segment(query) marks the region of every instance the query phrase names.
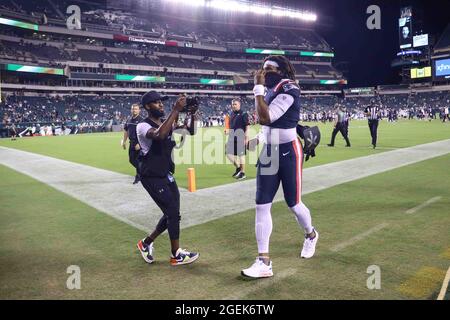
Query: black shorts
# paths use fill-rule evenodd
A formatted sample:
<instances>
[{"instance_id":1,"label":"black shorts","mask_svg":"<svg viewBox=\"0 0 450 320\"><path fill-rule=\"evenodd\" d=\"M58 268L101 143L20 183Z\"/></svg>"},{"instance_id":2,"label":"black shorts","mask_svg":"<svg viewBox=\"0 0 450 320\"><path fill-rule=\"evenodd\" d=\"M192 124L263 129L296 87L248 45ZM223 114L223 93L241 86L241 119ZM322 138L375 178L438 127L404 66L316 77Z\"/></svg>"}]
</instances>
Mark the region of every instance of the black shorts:
<instances>
[{"instance_id":1,"label":"black shorts","mask_svg":"<svg viewBox=\"0 0 450 320\"><path fill-rule=\"evenodd\" d=\"M226 145L226 154L237 156L242 156L246 155L246 149L244 141L239 141L241 140L236 137L230 137Z\"/></svg>"}]
</instances>

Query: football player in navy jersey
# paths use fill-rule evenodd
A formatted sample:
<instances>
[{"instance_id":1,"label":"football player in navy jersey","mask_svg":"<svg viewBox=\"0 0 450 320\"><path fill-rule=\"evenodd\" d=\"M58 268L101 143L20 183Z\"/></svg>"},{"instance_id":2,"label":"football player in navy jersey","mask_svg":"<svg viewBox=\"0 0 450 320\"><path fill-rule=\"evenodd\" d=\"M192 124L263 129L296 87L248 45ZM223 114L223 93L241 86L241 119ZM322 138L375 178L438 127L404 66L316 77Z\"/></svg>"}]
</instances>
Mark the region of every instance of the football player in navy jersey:
<instances>
[{"instance_id":1,"label":"football player in navy jersey","mask_svg":"<svg viewBox=\"0 0 450 320\"><path fill-rule=\"evenodd\" d=\"M256 213L255 230L258 249L258 256L253 264L248 268L241 271L242 275L253 278L273 277L272 264L269 255L269 242L272 228L271 205L281 182L283 188L285 200L300 226L305 232L305 238L302 251L299 255L303 258L311 258L314 254L319 235L312 225L310 211L303 203L301 199L303 154L302 146L297 136L296 128L300 117L300 89L295 80L295 69L287 58L283 56L269 56L264 61L262 68L256 72L254 79L255 85L253 89L257 114L262 128L262 133L260 138L265 144L258 160L256 202Z\"/></svg>"}]
</instances>

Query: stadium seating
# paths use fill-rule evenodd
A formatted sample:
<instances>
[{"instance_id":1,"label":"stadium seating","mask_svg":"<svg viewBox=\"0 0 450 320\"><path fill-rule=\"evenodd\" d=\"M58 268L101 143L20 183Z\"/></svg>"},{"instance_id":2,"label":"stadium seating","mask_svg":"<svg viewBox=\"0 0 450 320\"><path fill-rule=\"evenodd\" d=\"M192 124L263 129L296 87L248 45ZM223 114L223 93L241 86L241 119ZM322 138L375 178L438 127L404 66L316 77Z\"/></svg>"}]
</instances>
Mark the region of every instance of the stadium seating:
<instances>
[{"instance_id":1,"label":"stadium seating","mask_svg":"<svg viewBox=\"0 0 450 320\"><path fill-rule=\"evenodd\" d=\"M58 66L63 68L70 62L90 62L100 64L108 63L126 65L123 69L99 66L71 66L70 71L77 74L78 78L21 77L8 74L2 80L11 83L47 85L96 87L176 89L234 89L226 86L209 86L199 83L198 78L232 79L220 72L226 71L243 75L244 83L252 77L251 73L261 66L261 59L265 56L244 53L243 48L257 48L316 51L332 51L327 42L313 30L301 29L290 26L264 25L253 25L247 21L241 21L237 24L225 24L221 21L194 21L186 17L182 19L172 19L154 14L151 20L134 13L117 10L104 10L93 2L77 2L82 8L83 30L112 34L139 35L162 40L179 40L197 44L212 44L230 48L237 48L235 52L212 51L189 46L185 47L164 46L146 43L128 42L53 33L29 32L10 27L0 29L0 58L11 63L27 63L40 66ZM56 97L44 96L35 92L24 96L19 91L17 95L10 95L0 105L0 115L2 119L6 116L10 122L56 121L61 122L72 119L95 120L113 120L120 124L129 113L130 104L139 101L139 96L84 95L72 94ZM45 13L48 26L65 26L65 8L73 1L65 0L47 0L49 5L44 6L25 0L4 0L0 6L1 16L11 14L25 16L27 21L41 24ZM325 113L330 120L335 103L342 103L349 112L360 115L372 98L363 96L342 98L336 95L302 96L303 120L317 119L317 114ZM449 94L431 92L429 93L383 94L376 98L384 110L421 110L430 106L441 108L449 104ZM290 56L300 80L342 79L343 74L332 66L330 58L297 56ZM212 117L221 118L229 110L230 98L221 98L215 95L200 97L202 107L198 113L203 122ZM162 83L112 81L107 75L120 73L134 75L166 75L177 79ZM253 97L242 98L242 108L254 114ZM156 71L142 71L141 66L161 67ZM239 90L251 90L251 84L240 84ZM175 97L166 102L167 109L173 104ZM183 71L164 70L163 68L182 68ZM89 80L92 74L98 75L99 80Z\"/></svg>"},{"instance_id":2,"label":"stadium seating","mask_svg":"<svg viewBox=\"0 0 450 320\"><path fill-rule=\"evenodd\" d=\"M83 24L88 30L110 33L136 34L141 33L151 37L204 43L225 44L229 42L247 43L248 45L261 44L276 48L284 44L304 49L329 51L330 47L325 40L312 30L289 28L282 29L248 25L243 25L231 27L221 22L213 23L205 22L201 23L191 20L168 20L155 14L149 22L148 17L143 18L129 12L107 10L96 7L94 3L82 2L77 3L82 9L82 18ZM50 0L51 6L38 4L24 0L17 1L7 0L3 5L2 9L13 12L18 12L29 15L34 14L32 18L41 17L44 13L49 19L48 24L60 26L65 25L64 16L66 7L74 2Z\"/></svg>"},{"instance_id":3,"label":"stadium seating","mask_svg":"<svg viewBox=\"0 0 450 320\"><path fill-rule=\"evenodd\" d=\"M217 61L212 57L199 59L197 58L185 58L166 56L163 52L159 52L157 57L151 55L151 51L138 50L119 52L111 52L108 47L87 49L86 47L75 49L71 46L65 45L61 48L52 45L48 45L43 42L39 45L31 43L27 41L17 42L2 40L0 43L0 57L5 59L30 58L34 61L46 61L50 62L59 61L63 63L70 60L78 61L104 63L113 63L137 65L150 65L166 67L183 68L224 71L241 72L245 73L249 70L254 70L260 67L260 63L248 62L245 58L238 61ZM332 73L341 73L329 65L303 64L294 64L297 74L301 76L311 76L312 73L317 77L332 77ZM258 59L256 56L251 59Z\"/></svg>"},{"instance_id":4,"label":"stadium seating","mask_svg":"<svg viewBox=\"0 0 450 320\"><path fill-rule=\"evenodd\" d=\"M80 95L72 95L51 97L47 96L26 96L10 95L0 103L0 118L7 122L22 123L45 122L63 122L73 120L112 120L116 123L122 123L129 114L131 104L140 102L140 96ZM416 115L427 114L430 107L437 113L442 108L450 105L450 92L425 92L408 95L401 94L391 95L381 95L375 98L381 105L385 118L389 110L396 110L404 115L412 111ZM343 104L350 113L356 118L362 118L364 110L374 98L362 96L341 98L335 95L326 95L322 96L302 96L302 121L312 121L317 118L317 114L327 113L327 120L332 120L336 103ZM225 114L230 112L231 98L199 96L200 106L198 115L200 120L205 122L210 118L217 118L222 119ZM250 114L253 122L255 117L254 102L252 97L240 97L242 109ZM165 108L168 113L175 100L176 96L171 96L169 100L165 102Z\"/></svg>"}]
</instances>

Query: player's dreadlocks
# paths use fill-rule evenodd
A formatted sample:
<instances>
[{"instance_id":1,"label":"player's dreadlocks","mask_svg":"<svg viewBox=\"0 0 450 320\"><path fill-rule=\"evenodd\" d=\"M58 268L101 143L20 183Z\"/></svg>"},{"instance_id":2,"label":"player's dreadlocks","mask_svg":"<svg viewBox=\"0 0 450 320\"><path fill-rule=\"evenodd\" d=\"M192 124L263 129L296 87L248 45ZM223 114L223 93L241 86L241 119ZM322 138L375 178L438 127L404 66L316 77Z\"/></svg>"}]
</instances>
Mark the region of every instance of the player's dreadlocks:
<instances>
[{"instance_id":1,"label":"player's dreadlocks","mask_svg":"<svg viewBox=\"0 0 450 320\"><path fill-rule=\"evenodd\" d=\"M282 75L287 78L295 81L295 69L291 63L285 56L277 55L271 55L264 59L263 64L268 60L276 62L280 67L279 66L280 71L284 74Z\"/></svg>"}]
</instances>

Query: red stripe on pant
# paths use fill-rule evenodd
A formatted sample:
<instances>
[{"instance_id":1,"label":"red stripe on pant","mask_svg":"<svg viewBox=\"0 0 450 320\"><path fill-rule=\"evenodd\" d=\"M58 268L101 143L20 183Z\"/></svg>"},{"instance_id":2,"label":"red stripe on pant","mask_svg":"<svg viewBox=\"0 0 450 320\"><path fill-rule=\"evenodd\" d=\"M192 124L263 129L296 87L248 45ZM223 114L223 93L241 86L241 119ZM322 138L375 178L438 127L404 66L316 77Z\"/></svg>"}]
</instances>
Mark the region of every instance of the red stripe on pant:
<instances>
[{"instance_id":1,"label":"red stripe on pant","mask_svg":"<svg viewBox=\"0 0 450 320\"><path fill-rule=\"evenodd\" d=\"M300 142L297 140L295 140L291 143L293 143L293 148L295 152L296 158L296 187L297 191L296 200L296 204L300 203L301 199L301 195L302 183L301 179L302 169L303 157L303 153Z\"/></svg>"}]
</instances>

